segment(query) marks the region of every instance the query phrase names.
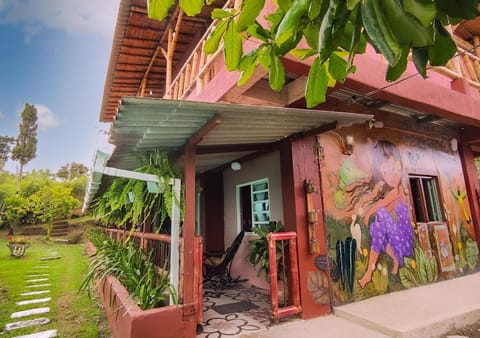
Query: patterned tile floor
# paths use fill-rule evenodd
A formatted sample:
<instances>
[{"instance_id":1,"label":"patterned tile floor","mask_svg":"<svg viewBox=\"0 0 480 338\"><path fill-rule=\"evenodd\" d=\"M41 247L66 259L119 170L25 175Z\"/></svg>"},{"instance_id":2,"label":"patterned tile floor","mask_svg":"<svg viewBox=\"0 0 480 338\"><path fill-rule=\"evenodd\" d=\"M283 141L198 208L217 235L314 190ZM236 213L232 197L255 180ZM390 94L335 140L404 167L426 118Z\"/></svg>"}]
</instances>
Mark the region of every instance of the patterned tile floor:
<instances>
[{"instance_id":1,"label":"patterned tile floor","mask_svg":"<svg viewBox=\"0 0 480 338\"><path fill-rule=\"evenodd\" d=\"M239 283L223 290L208 289L204 289L203 300L203 324L202 331L196 336L203 338L231 337L243 334L264 330L270 326L270 298L269 291L255 287L246 283ZM235 312L222 314L214 310L219 305L238 303L236 302L247 302L252 303L257 306L256 308L240 312Z\"/></svg>"}]
</instances>

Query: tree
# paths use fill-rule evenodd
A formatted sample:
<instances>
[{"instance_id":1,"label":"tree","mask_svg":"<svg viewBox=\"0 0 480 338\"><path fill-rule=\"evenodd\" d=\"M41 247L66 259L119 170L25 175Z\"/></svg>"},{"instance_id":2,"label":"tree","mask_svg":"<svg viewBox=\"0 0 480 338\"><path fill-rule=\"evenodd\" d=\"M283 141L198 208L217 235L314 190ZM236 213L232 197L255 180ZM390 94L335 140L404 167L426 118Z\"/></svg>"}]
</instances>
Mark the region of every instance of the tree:
<instances>
[{"instance_id":1,"label":"tree","mask_svg":"<svg viewBox=\"0 0 480 338\"><path fill-rule=\"evenodd\" d=\"M0 171L2 171L4 166L8 159L11 151L11 146L14 142L14 138L13 137L5 136L0 136Z\"/></svg>"},{"instance_id":2,"label":"tree","mask_svg":"<svg viewBox=\"0 0 480 338\"><path fill-rule=\"evenodd\" d=\"M17 191L18 193L23 172L24 165L36 157L37 143L37 111L34 105L26 103L24 109L21 114L21 121L19 125L19 134L16 140L15 146L13 147L11 159L19 161L20 165L19 172L18 187Z\"/></svg>"},{"instance_id":3,"label":"tree","mask_svg":"<svg viewBox=\"0 0 480 338\"><path fill-rule=\"evenodd\" d=\"M244 84L253 74L258 64L268 70L270 87L277 91L281 90L285 82L285 71L280 57L290 53L299 59L312 58L312 63L308 76L305 92L307 107L311 108L325 101L327 88L334 86L337 81L343 82L349 74L355 72L354 59L355 55L364 53L367 41L389 62L385 77L389 81L395 81L405 72L410 51L418 72L425 78L428 64L432 66L443 66L458 50L449 33L443 26L457 23L464 19L471 19L480 15L478 8L480 0L279 0L272 0L278 5L278 9L265 17L268 25L262 25L257 19L265 5L265 0L242 0L239 9L213 9L212 18L220 21L208 38L204 48L206 53L215 53L222 38L226 68L231 71L240 71L239 85ZM162 20L166 17L170 8L176 2L172 0L149 0L148 14L151 18ZM180 6L187 15L198 15L204 6L204 0L196 0L184 1L180 0ZM248 38L260 42L255 49L244 53L243 44ZM297 45L304 38L308 45L307 49L296 49Z\"/></svg>"},{"instance_id":4,"label":"tree","mask_svg":"<svg viewBox=\"0 0 480 338\"><path fill-rule=\"evenodd\" d=\"M84 164L80 163L73 162L71 163L63 166L57 171L56 176L56 177L61 178L68 181L76 179L87 174L88 170L88 169Z\"/></svg>"}]
</instances>

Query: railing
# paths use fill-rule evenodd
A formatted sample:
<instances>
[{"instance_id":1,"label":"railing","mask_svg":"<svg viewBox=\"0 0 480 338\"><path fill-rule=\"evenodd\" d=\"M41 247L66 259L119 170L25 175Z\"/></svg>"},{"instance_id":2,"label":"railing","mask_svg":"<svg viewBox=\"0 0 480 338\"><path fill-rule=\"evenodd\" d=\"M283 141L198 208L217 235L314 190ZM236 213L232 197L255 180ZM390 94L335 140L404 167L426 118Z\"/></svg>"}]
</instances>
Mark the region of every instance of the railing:
<instances>
[{"instance_id":1,"label":"railing","mask_svg":"<svg viewBox=\"0 0 480 338\"><path fill-rule=\"evenodd\" d=\"M151 261L160 269L170 271L170 261L171 243L171 239L169 235L148 233L134 232L132 235L130 240L148 253L152 252ZM129 235L129 231L116 229L103 228L108 234L110 238L119 241L125 242Z\"/></svg>"},{"instance_id":2,"label":"railing","mask_svg":"<svg viewBox=\"0 0 480 338\"><path fill-rule=\"evenodd\" d=\"M214 54L207 55L204 51L205 42L210 34L216 26L216 22L213 22L207 30L198 43L191 54L182 67L172 82L169 88L166 88L164 98L177 99L183 99L195 88L197 93L200 93L203 89L211 80L215 75L215 61L222 50L221 45L219 48ZM234 0L228 0L223 8L225 9L234 7L235 2Z\"/></svg>"},{"instance_id":3,"label":"railing","mask_svg":"<svg viewBox=\"0 0 480 338\"><path fill-rule=\"evenodd\" d=\"M465 79L471 87L480 90L480 38L476 36L474 39L475 46L464 40L459 38L455 38L458 50L458 55L449 60L445 67L432 67L433 70L446 76L454 80L460 78Z\"/></svg>"},{"instance_id":4,"label":"railing","mask_svg":"<svg viewBox=\"0 0 480 338\"><path fill-rule=\"evenodd\" d=\"M299 313L303 310L300 303L300 296L298 268L296 241L297 236L295 232L280 232L276 233L271 233L267 235L269 251L270 281L271 300L272 310L272 319L276 320L283 317ZM278 243L281 250L281 258L283 269L278 277L277 264L277 249ZM279 294L283 292L283 299L281 308L279 302ZM281 290L279 288L279 280L283 281Z\"/></svg>"}]
</instances>

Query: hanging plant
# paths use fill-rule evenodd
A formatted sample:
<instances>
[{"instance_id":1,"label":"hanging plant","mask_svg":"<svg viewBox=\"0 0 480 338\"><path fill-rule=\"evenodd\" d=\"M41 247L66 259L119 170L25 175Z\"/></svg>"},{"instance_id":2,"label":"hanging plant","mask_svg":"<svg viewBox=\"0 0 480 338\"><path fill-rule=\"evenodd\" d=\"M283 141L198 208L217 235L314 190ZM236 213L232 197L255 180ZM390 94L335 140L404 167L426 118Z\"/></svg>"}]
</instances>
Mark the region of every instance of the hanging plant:
<instances>
[{"instance_id":1,"label":"hanging plant","mask_svg":"<svg viewBox=\"0 0 480 338\"><path fill-rule=\"evenodd\" d=\"M94 207L94 213L98 219L102 221L105 225L116 225L120 227L124 227L128 224L135 225L142 221L151 217L153 219L158 217L160 224L164 224L167 217L172 217L171 212L173 203L176 203L180 210L180 216L182 220L184 215L183 190L179 201L173 190L174 186L169 184L170 180L174 178L180 178L180 174L176 172L169 162L167 157L157 151L154 151L141 160L142 166L134 170L135 172L151 174L158 177L160 184L132 179L116 178L106 192L98 198ZM136 227L132 226L132 233ZM157 233L161 230L160 226L157 230Z\"/></svg>"}]
</instances>

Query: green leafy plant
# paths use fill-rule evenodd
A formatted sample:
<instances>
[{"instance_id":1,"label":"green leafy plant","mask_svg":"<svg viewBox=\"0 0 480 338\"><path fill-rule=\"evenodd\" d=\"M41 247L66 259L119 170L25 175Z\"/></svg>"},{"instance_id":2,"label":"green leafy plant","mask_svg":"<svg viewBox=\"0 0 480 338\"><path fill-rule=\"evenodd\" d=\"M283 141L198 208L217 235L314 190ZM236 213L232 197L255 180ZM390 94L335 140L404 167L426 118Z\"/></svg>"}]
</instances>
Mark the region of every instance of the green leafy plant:
<instances>
[{"instance_id":1,"label":"green leafy plant","mask_svg":"<svg viewBox=\"0 0 480 338\"><path fill-rule=\"evenodd\" d=\"M91 269L84 279L79 290L89 290L89 286L94 280L105 281L108 275L115 276L128 291L131 297L140 308L144 310L167 305L170 295L176 301L176 292L170 284L168 273L164 268L160 274L157 268L151 261L151 254L147 254L132 242L130 242L125 246L120 242L116 242L98 231L93 231L88 234L90 239L97 249L95 254L92 256Z\"/></svg>"},{"instance_id":2,"label":"green leafy plant","mask_svg":"<svg viewBox=\"0 0 480 338\"><path fill-rule=\"evenodd\" d=\"M270 267L268 249L268 244L267 235L270 233L280 232L284 230L284 228L281 222L272 221L267 224L261 224L256 227L252 228L252 231L259 237L248 241L249 252L246 258L256 269L258 265L257 276L260 276L263 271L268 282L270 279ZM279 279L283 279L282 248L281 244L278 240L276 245L277 259L277 271Z\"/></svg>"},{"instance_id":3,"label":"green leafy plant","mask_svg":"<svg viewBox=\"0 0 480 338\"><path fill-rule=\"evenodd\" d=\"M427 257L422 249L418 244L418 240L416 238L415 243L414 254L413 258L407 257L404 258L404 266L399 271L400 278L402 285L406 288L427 284L434 282L438 279L438 267L436 259L434 255L431 255L428 259Z\"/></svg>"},{"instance_id":4,"label":"green leafy plant","mask_svg":"<svg viewBox=\"0 0 480 338\"><path fill-rule=\"evenodd\" d=\"M159 187L155 185L156 191L149 191L149 186L148 182L133 179L119 178L115 179L106 192L96 200L94 207L94 213L96 217L108 226L114 225L122 227L128 224L137 224L143 220L150 217L159 219L159 224L163 224L168 215L171 217L172 203L176 203L180 209L181 217L183 217L184 211L184 203L177 199L173 190L175 188L168 183L170 179L180 177L179 173L177 173L169 163L168 158L158 152L152 152L147 155L147 158L142 161L143 165L134 171L138 172L152 174L157 176L160 182L166 182Z\"/></svg>"},{"instance_id":5,"label":"green leafy plant","mask_svg":"<svg viewBox=\"0 0 480 338\"><path fill-rule=\"evenodd\" d=\"M226 69L240 71L239 85L246 83L259 65L268 71L270 87L279 92L285 83L285 72L281 58L289 53L300 59L311 58L311 65L308 76L305 93L307 107L313 107L325 101L327 88L335 86L337 81L343 83L348 75L355 71L354 60L355 55L365 53L367 42L375 48L376 52L382 54L388 62L386 77L388 81L395 81L405 72L409 55L412 55L413 62L419 74L427 78L427 65L442 66L458 51L451 36L444 26L457 23L464 19L472 19L479 15L478 0L459 0L455 1L441 0L419 1L381 0L316 0L274 1L278 6L277 10L265 16L266 24L261 24L259 18L266 2L263 0L242 0L236 9L216 9L212 11L212 19L219 20L206 42L204 51L210 54L219 50L222 40ZM148 17L163 21L176 1L171 0L149 0ZM180 1L179 5L187 15L198 15L202 10L205 0ZM252 39L259 42L256 48L244 53L243 44ZM306 48L296 49L302 38L307 44Z\"/></svg>"}]
</instances>

